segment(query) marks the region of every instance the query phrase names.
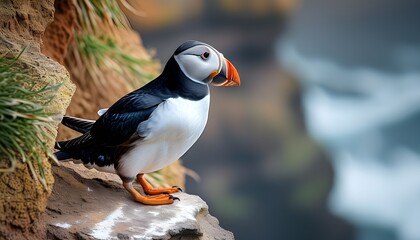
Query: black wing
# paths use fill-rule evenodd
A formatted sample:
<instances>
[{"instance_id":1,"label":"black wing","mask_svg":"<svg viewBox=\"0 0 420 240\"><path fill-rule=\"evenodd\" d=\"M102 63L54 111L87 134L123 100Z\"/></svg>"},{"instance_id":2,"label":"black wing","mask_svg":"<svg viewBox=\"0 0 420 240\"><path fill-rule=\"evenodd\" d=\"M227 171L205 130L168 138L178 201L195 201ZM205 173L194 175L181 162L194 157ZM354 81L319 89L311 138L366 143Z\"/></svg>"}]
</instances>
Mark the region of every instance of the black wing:
<instances>
[{"instance_id":1,"label":"black wing","mask_svg":"<svg viewBox=\"0 0 420 240\"><path fill-rule=\"evenodd\" d=\"M158 105L168 98L164 97L160 89L150 88L154 85L146 85L145 87L137 90L123 97L113 105L95 122L90 131L92 136L99 145L114 146L122 144L131 138L137 132L137 128L140 123L148 119L151 113L155 110Z\"/></svg>"},{"instance_id":2,"label":"black wing","mask_svg":"<svg viewBox=\"0 0 420 240\"><path fill-rule=\"evenodd\" d=\"M150 115L155 109L158 105L154 105L140 111L133 112L115 113L106 113L97 120L90 131L91 134L95 141L98 145L109 146L114 146L122 144L131 138L137 132L137 128L140 123L148 119Z\"/></svg>"},{"instance_id":3,"label":"black wing","mask_svg":"<svg viewBox=\"0 0 420 240\"><path fill-rule=\"evenodd\" d=\"M77 138L67 141L58 143L62 150L88 147L93 145L97 147L111 147L121 145L130 139L136 133L138 125L149 118L150 114L155 110L158 105L173 95L174 94L164 86L164 77L161 76L150 82L141 88L134 91L121 98L115 103L101 116L97 119L88 132Z\"/></svg>"}]
</instances>

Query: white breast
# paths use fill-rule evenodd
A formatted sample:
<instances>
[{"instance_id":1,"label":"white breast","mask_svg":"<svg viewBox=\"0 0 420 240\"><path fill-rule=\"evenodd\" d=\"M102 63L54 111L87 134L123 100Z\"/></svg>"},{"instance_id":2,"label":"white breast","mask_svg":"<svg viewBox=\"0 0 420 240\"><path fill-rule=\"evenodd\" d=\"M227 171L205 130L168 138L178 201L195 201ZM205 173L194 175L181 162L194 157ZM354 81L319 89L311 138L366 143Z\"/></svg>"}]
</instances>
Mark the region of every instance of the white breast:
<instances>
[{"instance_id":1,"label":"white breast","mask_svg":"<svg viewBox=\"0 0 420 240\"><path fill-rule=\"evenodd\" d=\"M117 170L118 173L126 177L133 177L140 173L146 173L158 170L168 165L181 157L197 140L202 133L205 127L208 118L209 102L209 95L199 101L193 101L180 98L171 98L160 104L152 114L148 120L140 124L138 128L141 132L146 132L143 139L136 142L134 148L121 157Z\"/></svg>"}]
</instances>

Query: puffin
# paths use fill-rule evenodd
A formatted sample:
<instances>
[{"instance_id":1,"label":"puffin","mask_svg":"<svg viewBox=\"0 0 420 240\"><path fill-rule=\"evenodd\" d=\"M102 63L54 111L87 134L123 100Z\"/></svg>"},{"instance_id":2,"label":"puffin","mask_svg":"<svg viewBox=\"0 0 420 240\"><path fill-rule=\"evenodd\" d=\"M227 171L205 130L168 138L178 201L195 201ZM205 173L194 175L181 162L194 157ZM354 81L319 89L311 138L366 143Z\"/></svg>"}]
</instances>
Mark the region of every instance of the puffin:
<instances>
[{"instance_id":1,"label":"puffin","mask_svg":"<svg viewBox=\"0 0 420 240\"><path fill-rule=\"evenodd\" d=\"M61 123L66 126L81 133L79 137L65 141L57 141L55 147L58 151L54 153L57 159L61 161L71 161L84 164L88 168L94 168L100 171L113 172L121 178L123 186L137 202L147 205L156 205L171 204L180 199L170 195L183 190L176 186L168 188L155 188L144 178L144 174L159 170L180 158L198 139L204 130L208 117L210 98L209 85L216 86L240 86L240 77L234 65L217 50L208 44L193 40L189 40L179 46L167 62L161 74L153 80L142 87L124 96L107 109L98 110L99 117L96 121L68 116L63 116ZM135 178L143 189L144 194L140 194L132 185Z\"/></svg>"}]
</instances>

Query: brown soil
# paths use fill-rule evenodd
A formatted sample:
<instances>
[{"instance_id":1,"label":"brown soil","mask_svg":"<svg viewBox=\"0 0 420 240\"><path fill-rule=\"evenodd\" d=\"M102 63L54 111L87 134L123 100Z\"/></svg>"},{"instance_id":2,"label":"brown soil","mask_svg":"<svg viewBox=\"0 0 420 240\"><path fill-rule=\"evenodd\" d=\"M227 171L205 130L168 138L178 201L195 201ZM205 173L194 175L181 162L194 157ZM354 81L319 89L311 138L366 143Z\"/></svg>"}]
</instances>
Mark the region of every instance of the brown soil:
<instances>
[{"instance_id":1,"label":"brown soil","mask_svg":"<svg viewBox=\"0 0 420 240\"><path fill-rule=\"evenodd\" d=\"M54 7L54 0L46 0L42 1L30 0L16 0L12 1L0 1L0 22L2 27L0 29L0 35L7 37L8 39L22 44L24 43L29 44L28 40L32 42L39 48L39 43L41 43L41 37L47 25L53 21Z\"/></svg>"},{"instance_id":2,"label":"brown soil","mask_svg":"<svg viewBox=\"0 0 420 240\"><path fill-rule=\"evenodd\" d=\"M61 0L56 0L54 3L55 11L54 16L54 20L47 28L42 38L43 42L42 49L41 48L42 53L52 58L56 61L63 65L65 57L67 54L69 46L73 39L74 32L74 28L76 23L75 19L76 15L75 12L75 7L71 1Z\"/></svg>"}]
</instances>

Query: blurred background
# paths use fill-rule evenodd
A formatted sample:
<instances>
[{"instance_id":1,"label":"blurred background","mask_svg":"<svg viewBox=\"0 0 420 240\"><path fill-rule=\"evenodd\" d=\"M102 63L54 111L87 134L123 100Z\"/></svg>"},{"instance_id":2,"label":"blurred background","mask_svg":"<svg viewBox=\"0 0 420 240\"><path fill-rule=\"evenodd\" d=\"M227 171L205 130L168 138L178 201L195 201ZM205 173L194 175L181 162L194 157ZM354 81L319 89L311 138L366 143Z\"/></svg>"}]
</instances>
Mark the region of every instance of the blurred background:
<instances>
[{"instance_id":1,"label":"blurred background","mask_svg":"<svg viewBox=\"0 0 420 240\"><path fill-rule=\"evenodd\" d=\"M211 44L233 62L240 74L242 86L238 88L211 88L212 99L208 125L202 137L182 159L185 166L195 171L200 177L200 182L188 177L186 185L187 192L201 196L209 205L211 213L220 220L221 226L233 232L237 239L354 239L371 240L420 239L420 128L420 2L415 0L305 0L194 0L130 1L142 10L135 15L128 12L132 26L140 32L146 48L155 49L155 57L164 64L177 46L186 40L193 39Z\"/></svg>"}]
</instances>

